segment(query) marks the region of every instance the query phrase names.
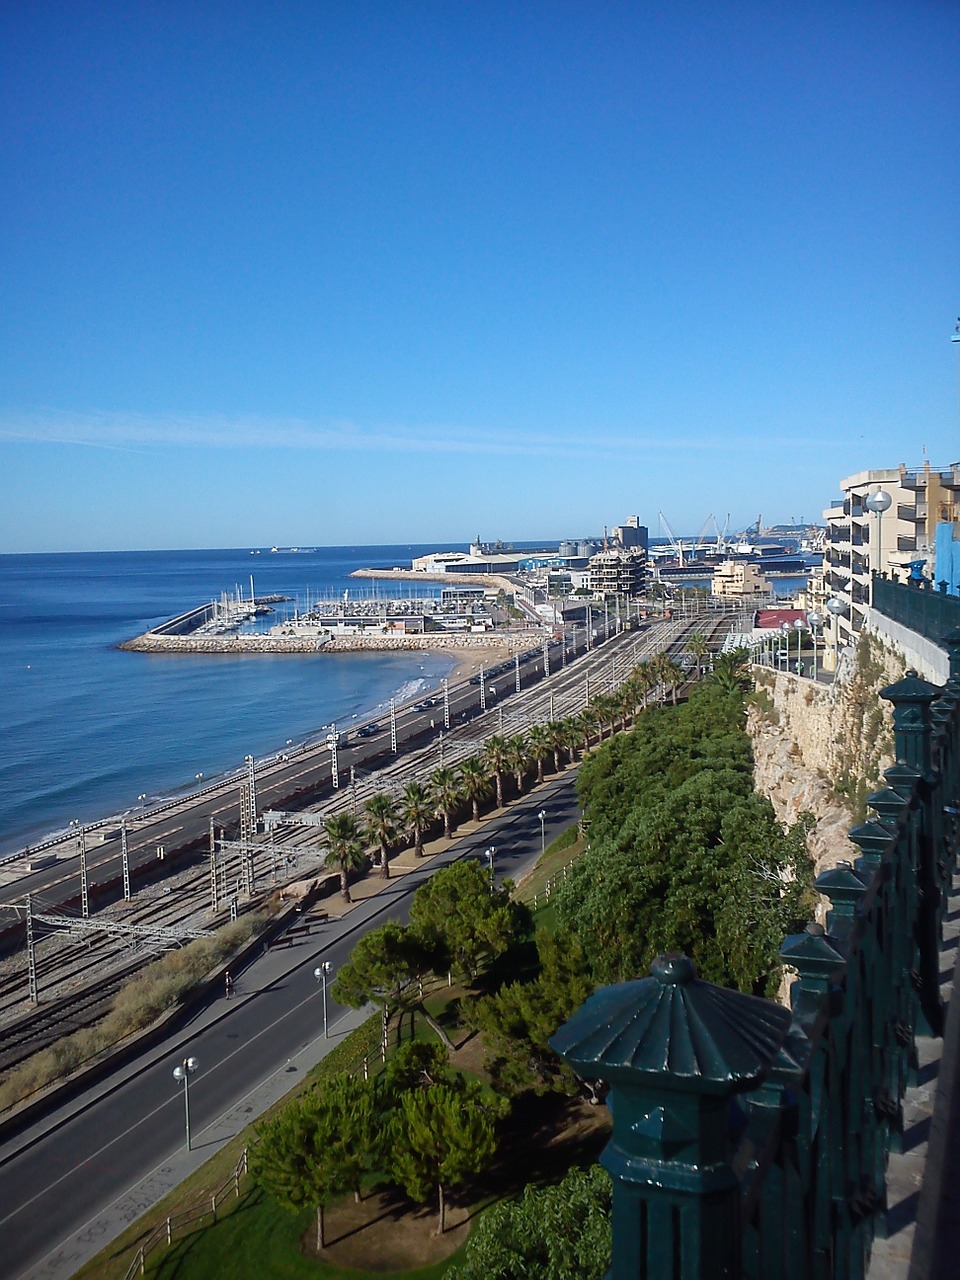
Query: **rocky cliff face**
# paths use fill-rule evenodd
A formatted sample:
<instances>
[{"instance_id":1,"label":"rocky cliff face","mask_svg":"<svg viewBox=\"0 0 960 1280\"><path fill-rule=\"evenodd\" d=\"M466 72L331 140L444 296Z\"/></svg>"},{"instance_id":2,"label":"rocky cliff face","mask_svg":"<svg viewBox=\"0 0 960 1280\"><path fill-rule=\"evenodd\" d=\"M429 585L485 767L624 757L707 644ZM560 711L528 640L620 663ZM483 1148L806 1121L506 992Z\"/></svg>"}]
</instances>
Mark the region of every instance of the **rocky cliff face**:
<instances>
[{"instance_id":1,"label":"rocky cliff face","mask_svg":"<svg viewBox=\"0 0 960 1280\"><path fill-rule=\"evenodd\" d=\"M862 819L866 794L881 785L882 771L892 763L892 708L878 696L879 690L902 677L905 665L895 650L882 646L875 638L863 636L854 663L836 683L827 687L791 674L755 668L756 694L748 716L748 728L754 744L756 788L769 797L781 822L793 824L804 811L812 814L817 823L807 840L817 873L843 859L852 859L859 852L846 836L850 827Z\"/></svg>"}]
</instances>

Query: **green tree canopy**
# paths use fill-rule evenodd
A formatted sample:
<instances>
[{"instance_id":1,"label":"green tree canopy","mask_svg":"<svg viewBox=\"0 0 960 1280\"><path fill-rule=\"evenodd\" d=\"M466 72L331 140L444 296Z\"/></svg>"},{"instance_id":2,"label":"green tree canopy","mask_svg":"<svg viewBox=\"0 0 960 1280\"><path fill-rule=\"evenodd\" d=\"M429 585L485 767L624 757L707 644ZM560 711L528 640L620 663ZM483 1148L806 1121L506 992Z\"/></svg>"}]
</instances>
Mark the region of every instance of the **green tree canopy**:
<instances>
[{"instance_id":1,"label":"green tree canopy","mask_svg":"<svg viewBox=\"0 0 960 1280\"><path fill-rule=\"evenodd\" d=\"M446 1195L448 1191L461 1185L469 1176L486 1168L496 1151L496 1109L485 1099L482 1086L475 1082L464 1081L458 1089L442 1082L403 1094L391 1117L391 1177L411 1199L422 1203L437 1194L439 1214L437 1235L445 1230Z\"/></svg>"},{"instance_id":2,"label":"green tree canopy","mask_svg":"<svg viewBox=\"0 0 960 1280\"><path fill-rule=\"evenodd\" d=\"M686 706L645 713L631 733L617 736L583 763L578 788L589 825L591 848L573 867L554 898L559 920L578 935L596 981L611 982L642 976L657 953L676 949L692 956L703 978L749 991L769 990L779 978L778 948L785 934L802 924L812 871L805 850L806 823L786 831L777 821L769 801L753 791L751 746L743 728L743 696L737 689L711 679L694 690Z\"/></svg>"},{"instance_id":3,"label":"green tree canopy","mask_svg":"<svg viewBox=\"0 0 960 1280\"><path fill-rule=\"evenodd\" d=\"M492 890L489 879L477 861L465 860L439 870L415 892L411 903L410 923L432 960L434 971L440 973L450 968L466 981L473 981L485 966L529 934L532 922L528 908L511 900L509 883Z\"/></svg>"},{"instance_id":4,"label":"green tree canopy","mask_svg":"<svg viewBox=\"0 0 960 1280\"><path fill-rule=\"evenodd\" d=\"M445 1280L559 1280L603 1280L611 1263L611 1180L603 1168L598 1164L585 1171L574 1169L559 1184L541 1189L529 1185L519 1200L500 1203L485 1212L469 1236L465 1251L465 1261L448 1269Z\"/></svg>"},{"instance_id":5,"label":"green tree canopy","mask_svg":"<svg viewBox=\"0 0 960 1280\"><path fill-rule=\"evenodd\" d=\"M555 935L542 930L535 936L540 970L534 979L506 984L494 995L482 998L468 1012L471 1021L482 1033L487 1052L486 1067L496 1088L512 1095L531 1088L538 1093L553 1089L574 1092L575 1076L549 1046L548 1039L584 1001L593 989L582 947L575 936L561 929Z\"/></svg>"},{"instance_id":6,"label":"green tree canopy","mask_svg":"<svg viewBox=\"0 0 960 1280\"><path fill-rule=\"evenodd\" d=\"M295 1211L306 1205L315 1205L317 1249L324 1248L324 1208L350 1188L350 1169L338 1150L339 1137L331 1122L331 1116L322 1106L319 1094L311 1094L285 1107L275 1118L256 1126L257 1141L251 1149L251 1172L254 1180L284 1207Z\"/></svg>"},{"instance_id":7,"label":"green tree canopy","mask_svg":"<svg viewBox=\"0 0 960 1280\"><path fill-rule=\"evenodd\" d=\"M389 1019L396 1011L419 1010L429 1024L449 1048L451 1043L445 1032L426 1010L422 1001L421 975L432 967L432 958L415 931L394 921L360 936L354 946L349 959L340 969L332 988L332 994L337 1001L357 1010L373 1001L380 1006L383 1022L383 1038L385 1046Z\"/></svg>"}]
</instances>

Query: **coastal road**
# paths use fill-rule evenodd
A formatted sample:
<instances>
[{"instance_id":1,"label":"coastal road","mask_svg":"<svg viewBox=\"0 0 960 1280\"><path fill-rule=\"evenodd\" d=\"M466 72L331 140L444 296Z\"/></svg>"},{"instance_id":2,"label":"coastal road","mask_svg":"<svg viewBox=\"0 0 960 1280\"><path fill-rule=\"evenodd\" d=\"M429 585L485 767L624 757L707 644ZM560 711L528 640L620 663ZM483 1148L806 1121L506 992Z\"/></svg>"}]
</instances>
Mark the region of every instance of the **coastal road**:
<instances>
[{"instance_id":1,"label":"coastal road","mask_svg":"<svg viewBox=\"0 0 960 1280\"><path fill-rule=\"evenodd\" d=\"M509 810L404 877L386 882L381 892L359 904L343 920L327 922L289 948L273 948L239 975L237 996L230 1002L217 998L168 1040L13 1138L0 1151L0 1280L13 1280L26 1274L64 1277L71 1272L37 1265L58 1245L87 1224L121 1194L175 1154L184 1142L183 1096L171 1070L187 1054L196 1056L201 1064L190 1085L191 1122L197 1146L209 1144L204 1131L262 1081L278 1071L322 1028L321 997L312 971L321 958L341 967L362 930L406 917L412 892L438 867L463 858L480 858L491 844L496 847L496 874L517 879L534 865L541 852L540 809L546 810L545 835L547 844L579 818L572 771L515 803ZM332 1029L343 1012L331 1000L328 1009ZM109 1240L99 1236L91 1249L103 1247Z\"/></svg>"},{"instance_id":2,"label":"coastal road","mask_svg":"<svg viewBox=\"0 0 960 1280\"><path fill-rule=\"evenodd\" d=\"M142 817L128 814L128 853L134 886L156 874L162 848L165 859L178 849L207 849L210 821L229 834L239 826L239 789L245 774L209 785ZM333 795L330 750L324 745L315 744L289 749L256 764L257 811L297 807ZM36 847L59 857L57 864L23 875L20 864L10 864L7 883L0 886L0 907L22 901L28 892L45 906L79 905L81 893L77 836ZM86 853L91 897L95 908L99 892L114 898L123 876L119 822L91 826ZM435 741L445 721L442 695L434 694L396 709L398 749L401 754ZM359 739L355 726L339 726L345 735L338 756L341 788L349 778L351 767L361 771L392 761L388 718L383 718L377 735ZM481 713L480 687L466 680L449 686L449 710L452 729L469 722ZM515 698L515 668L512 658L496 665L501 669L487 674L487 709ZM539 647L520 657L520 677L524 692L543 679L543 650ZM559 645L551 653L551 661L559 667ZM592 660L581 658L578 667L585 668ZM610 648L616 647L618 637L611 637ZM602 648L592 650L594 663ZM106 833L111 838L95 844Z\"/></svg>"}]
</instances>

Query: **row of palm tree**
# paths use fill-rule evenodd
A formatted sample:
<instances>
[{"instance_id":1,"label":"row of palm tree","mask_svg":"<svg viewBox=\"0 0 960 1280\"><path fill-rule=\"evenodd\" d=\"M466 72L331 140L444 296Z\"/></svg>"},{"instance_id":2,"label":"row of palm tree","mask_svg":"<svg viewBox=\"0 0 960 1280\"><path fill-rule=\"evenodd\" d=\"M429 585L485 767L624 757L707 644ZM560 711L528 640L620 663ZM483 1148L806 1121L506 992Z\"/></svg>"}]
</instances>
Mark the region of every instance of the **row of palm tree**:
<instances>
[{"instance_id":1,"label":"row of palm tree","mask_svg":"<svg viewBox=\"0 0 960 1280\"><path fill-rule=\"evenodd\" d=\"M480 806L493 792L497 809L503 807L505 779L512 778L517 795L522 794L529 773L534 769L537 786L544 782L546 762L551 760L554 772L575 761L578 750L586 752L591 744L627 727L652 699L664 702L669 695L675 704L678 687L687 676L665 652L639 664L616 689L596 696L579 712L562 719L535 724L525 733L507 737L497 734L487 738L480 752L455 766L439 767L426 782L409 782L399 797L382 790L365 801L363 818L344 812L333 815L324 822L331 863L339 869L342 897L350 902L349 877L365 863L370 847L378 850L380 877L389 878L389 852L405 844L421 857L425 836L438 821L445 837L450 838L457 812L468 806L474 822L480 821Z\"/></svg>"}]
</instances>

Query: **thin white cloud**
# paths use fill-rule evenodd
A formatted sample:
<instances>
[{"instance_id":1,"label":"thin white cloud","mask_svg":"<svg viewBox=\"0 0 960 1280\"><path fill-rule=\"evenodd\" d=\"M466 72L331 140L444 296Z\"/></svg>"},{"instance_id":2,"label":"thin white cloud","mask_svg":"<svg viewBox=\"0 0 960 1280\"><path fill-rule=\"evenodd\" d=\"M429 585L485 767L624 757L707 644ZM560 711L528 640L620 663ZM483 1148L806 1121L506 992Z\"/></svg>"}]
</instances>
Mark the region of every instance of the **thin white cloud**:
<instances>
[{"instance_id":1,"label":"thin white cloud","mask_svg":"<svg viewBox=\"0 0 960 1280\"><path fill-rule=\"evenodd\" d=\"M600 427L582 436L538 431L449 428L433 425L362 426L348 422L313 422L304 419L214 415L147 415L136 413L71 413L58 410L0 414L0 442L41 444L124 450L178 447L217 449L278 449L353 452L409 452L512 456L581 458L678 450L678 443L687 450L728 452L737 448L763 451L780 448L777 431L765 437L715 433L696 436L672 428L663 432L605 433Z\"/></svg>"}]
</instances>

